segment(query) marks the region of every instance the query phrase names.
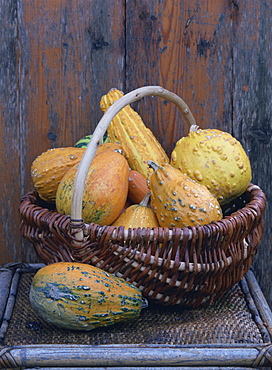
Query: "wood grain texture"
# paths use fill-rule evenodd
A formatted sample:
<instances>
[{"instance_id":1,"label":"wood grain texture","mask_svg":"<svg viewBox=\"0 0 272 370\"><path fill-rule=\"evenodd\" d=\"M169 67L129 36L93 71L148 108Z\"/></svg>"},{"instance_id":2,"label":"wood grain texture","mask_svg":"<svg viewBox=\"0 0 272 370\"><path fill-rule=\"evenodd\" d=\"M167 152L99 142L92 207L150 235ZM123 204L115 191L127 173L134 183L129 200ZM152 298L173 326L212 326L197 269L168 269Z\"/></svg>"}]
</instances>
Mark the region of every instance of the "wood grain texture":
<instances>
[{"instance_id":1,"label":"wood grain texture","mask_svg":"<svg viewBox=\"0 0 272 370\"><path fill-rule=\"evenodd\" d=\"M32 247L20 238L18 208L20 197L33 188L30 176L30 165L34 158L47 148L72 145L82 136L93 131L102 114L99 108L100 97L114 86L126 92L145 85L159 85L180 95L190 107L199 126L220 128L231 133L241 141L250 156L253 169L253 181L264 190L268 199L265 234L254 262L257 277L268 301L272 306L271 264L272 250L270 214L271 210L271 74L271 8L269 0L245 2L224 0L200 2L195 0L162 0L158 1L140 0L95 1L91 0L2 0L0 10L1 29L0 38L0 150L1 158L0 167L3 184L1 193L0 230L0 263L15 261L37 262ZM133 105L170 155L176 141L189 131L176 107L160 98L146 97Z\"/></svg>"},{"instance_id":2,"label":"wood grain texture","mask_svg":"<svg viewBox=\"0 0 272 370\"><path fill-rule=\"evenodd\" d=\"M213 2L209 1L201 4L197 1L181 1L145 2L135 1L134 7L129 7L127 16L130 20L130 26L127 31L127 77L126 86L128 90L137 87L137 84L158 84L176 93L185 100L194 114L197 124L201 127L219 127L229 131L232 123L228 120L224 120L224 116L228 115L231 99L230 81L229 79L230 73L226 73L230 68L231 46L229 40L229 34L226 30L230 23L231 11L225 1ZM137 106L146 123L160 140L166 151L170 154L177 140L188 133L188 128L174 107L164 101L156 102L147 99L144 103L140 102Z\"/></svg>"},{"instance_id":3,"label":"wood grain texture","mask_svg":"<svg viewBox=\"0 0 272 370\"><path fill-rule=\"evenodd\" d=\"M265 349L263 344L256 348L255 346L243 347L239 346L228 348L223 346L202 348L166 346L162 345L153 346L129 345L123 345L106 345L102 346L98 345L94 346L82 345L42 345L9 347L5 347L1 354L3 361L0 357L2 367L6 364L12 364L14 369L16 367L32 368L36 367L52 369L56 363L58 367L67 368L72 362L79 368L92 369L90 368L101 369L107 367L116 369L120 368L120 364L126 369L131 369L144 367L149 368L154 368L154 364L157 369L161 367L166 368L177 368L182 369L191 368L201 368L205 362L205 369L212 368L216 368L214 366L237 368L245 367L250 368L256 361L260 350ZM270 365L269 360L264 359L264 365Z\"/></svg>"},{"instance_id":4,"label":"wood grain texture","mask_svg":"<svg viewBox=\"0 0 272 370\"><path fill-rule=\"evenodd\" d=\"M233 62L233 133L240 140L247 151L252 165L253 177L253 182L259 185L265 193L267 198L267 206L265 214L265 231L253 264L256 275L271 306L272 304L272 285L271 281L272 269L272 229L271 225L272 175L272 159L271 155L272 147L271 139L272 129L271 123L272 83L272 30L270 22L272 18L272 10L270 1L252 2L237 1L236 16L233 20Z\"/></svg>"},{"instance_id":5,"label":"wood grain texture","mask_svg":"<svg viewBox=\"0 0 272 370\"><path fill-rule=\"evenodd\" d=\"M7 261L20 257L20 252L16 252L19 249L20 239L18 231L19 219L17 210L20 197L21 180L20 167L20 130L18 100L18 81L17 60L16 56L17 52L16 44L17 36L17 10L16 3L12 0L6 0L1 2L0 11L1 26L0 39L0 159L1 186L0 199L0 261Z\"/></svg>"},{"instance_id":6,"label":"wood grain texture","mask_svg":"<svg viewBox=\"0 0 272 370\"><path fill-rule=\"evenodd\" d=\"M121 2L114 4L110 1L100 5L91 1L23 1L20 17L20 49L22 53L20 71L23 94L20 102L24 109L21 116L24 126L23 132L26 140L32 144L31 148L26 147L30 161L40 152L50 147L73 145L76 139L92 131L101 115L99 108L99 99L106 89L114 83L122 84L123 46L122 42L123 32L123 15ZM118 63L110 64L109 55ZM32 136L37 139L31 141ZM30 155L29 150L34 150ZM119 9L118 13L115 8Z\"/></svg>"},{"instance_id":7,"label":"wood grain texture","mask_svg":"<svg viewBox=\"0 0 272 370\"><path fill-rule=\"evenodd\" d=\"M53 0L37 1L20 1L19 18L20 80L21 134L23 162L22 167L22 194L32 187L29 169L34 158L48 148L66 146L73 146L75 142L83 136L92 132L102 114L99 108L100 97L114 84L123 85L124 47L123 43L124 31L124 16L123 5L121 1L114 2L73 1L65 0L59 1ZM28 251L33 254L27 243L23 242L23 256L29 260Z\"/></svg>"}]
</instances>

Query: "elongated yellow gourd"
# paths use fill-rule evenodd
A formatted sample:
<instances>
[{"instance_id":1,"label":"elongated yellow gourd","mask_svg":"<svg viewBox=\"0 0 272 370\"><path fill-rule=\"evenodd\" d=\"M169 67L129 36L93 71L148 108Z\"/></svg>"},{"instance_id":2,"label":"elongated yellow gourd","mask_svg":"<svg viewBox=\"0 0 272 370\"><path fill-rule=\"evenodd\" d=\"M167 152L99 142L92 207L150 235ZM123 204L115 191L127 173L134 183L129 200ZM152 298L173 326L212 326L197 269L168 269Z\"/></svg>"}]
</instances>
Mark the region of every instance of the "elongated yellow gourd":
<instances>
[{"instance_id":1,"label":"elongated yellow gourd","mask_svg":"<svg viewBox=\"0 0 272 370\"><path fill-rule=\"evenodd\" d=\"M108 127L107 132L109 138L112 142L116 141L121 143L126 158L131 169L136 170L146 177L147 179L150 172L150 169L147 163L148 160L152 160L159 164L169 163L169 159L161 145L155 137L151 130L147 128L139 114L130 107L130 105L128 105L117 114L115 116ZM124 95L123 92L117 89L111 89L108 93L101 98L100 105L102 111L105 112L113 103Z\"/></svg>"}]
</instances>

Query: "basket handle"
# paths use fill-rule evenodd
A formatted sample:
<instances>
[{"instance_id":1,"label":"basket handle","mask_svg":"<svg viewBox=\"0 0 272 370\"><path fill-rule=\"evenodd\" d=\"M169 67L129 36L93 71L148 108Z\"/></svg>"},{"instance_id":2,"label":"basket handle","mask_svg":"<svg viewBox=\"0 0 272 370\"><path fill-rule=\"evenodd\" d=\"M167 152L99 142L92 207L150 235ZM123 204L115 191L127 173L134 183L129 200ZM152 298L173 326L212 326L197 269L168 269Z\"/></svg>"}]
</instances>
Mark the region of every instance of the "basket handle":
<instances>
[{"instance_id":1,"label":"basket handle","mask_svg":"<svg viewBox=\"0 0 272 370\"><path fill-rule=\"evenodd\" d=\"M186 121L189 126L196 125L195 120L187 104L177 95L159 86L143 86L126 94L116 101L109 107L100 120L94 131L91 139L88 144L80 163L78 169L74 185L74 189L72 197L71 216L71 224L75 230L78 224L78 232L75 233L75 238L79 240L83 240L83 229L80 230L80 225L82 225L82 201L85 182L89 168L97 150L97 143L101 140L114 116L127 105L136 101L146 96L158 96L170 101L177 105Z\"/></svg>"}]
</instances>

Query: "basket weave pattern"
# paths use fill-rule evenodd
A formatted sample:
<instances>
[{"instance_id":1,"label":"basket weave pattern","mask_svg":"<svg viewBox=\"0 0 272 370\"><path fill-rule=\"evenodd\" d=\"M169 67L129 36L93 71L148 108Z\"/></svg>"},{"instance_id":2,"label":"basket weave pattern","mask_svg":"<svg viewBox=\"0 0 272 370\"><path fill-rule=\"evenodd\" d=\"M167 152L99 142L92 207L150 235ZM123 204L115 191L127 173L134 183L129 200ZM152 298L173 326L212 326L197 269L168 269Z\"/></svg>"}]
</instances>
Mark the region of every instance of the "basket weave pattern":
<instances>
[{"instance_id":1,"label":"basket weave pattern","mask_svg":"<svg viewBox=\"0 0 272 370\"><path fill-rule=\"evenodd\" d=\"M257 186L251 185L245 194L234 202L232 206L237 209L243 203L241 208L221 220L204 226L183 228L130 229L125 231L123 227L101 226L94 224L87 225L81 224L84 231L84 239L80 245L75 244L76 239L70 224L71 218L57 213L39 205L39 198L35 190L27 194L22 198L19 210L22 218L21 229L22 235L33 244L40 259L47 264L62 261L74 261L92 264L126 279L140 288L145 296L164 304L176 304L192 307L197 307L204 304L210 304L215 298L219 297L243 277L250 267L263 233L263 214L265 207L265 195Z\"/></svg>"},{"instance_id":2,"label":"basket weave pattern","mask_svg":"<svg viewBox=\"0 0 272 370\"><path fill-rule=\"evenodd\" d=\"M183 228L144 228L124 230L124 227L101 226L94 224L86 225L82 219L82 197L86 175L96 150L96 143L101 139L114 116L127 105L145 96L157 95L176 104L189 125L195 124L194 118L185 102L174 94L160 87L143 87L127 94L114 103L106 112L98 124L88 145L79 166L74 186L71 216L66 216L59 214L41 202L36 191L30 192L22 198L19 210L22 219L21 234L34 245L40 259L47 264L62 261L82 262L94 265L125 279L139 287L142 291L144 296L163 304L196 307L209 304L240 280L241 280L250 267L263 233L263 215L266 201L264 193L258 186L250 184L246 192L232 202L224 212L223 219L204 226Z\"/></svg>"}]
</instances>

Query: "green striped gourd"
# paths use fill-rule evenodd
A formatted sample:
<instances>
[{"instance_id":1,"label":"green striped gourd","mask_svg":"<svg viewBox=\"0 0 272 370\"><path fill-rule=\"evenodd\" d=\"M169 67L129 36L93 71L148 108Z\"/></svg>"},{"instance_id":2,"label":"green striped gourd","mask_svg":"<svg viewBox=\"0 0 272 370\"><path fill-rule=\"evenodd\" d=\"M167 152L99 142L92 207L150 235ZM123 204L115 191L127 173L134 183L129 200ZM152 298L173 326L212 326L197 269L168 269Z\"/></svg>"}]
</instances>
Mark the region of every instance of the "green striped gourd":
<instances>
[{"instance_id":1,"label":"green striped gourd","mask_svg":"<svg viewBox=\"0 0 272 370\"><path fill-rule=\"evenodd\" d=\"M63 262L58 262L41 268L35 275L32 282L30 292L30 302L32 307L41 318L50 323L58 327L73 330L83 330L87 331L100 327L108 326L118 322L135 319L140 314L142 307L142 295L139 289L124 280L93 266L81 263Z\"/></svg>"}]
</instances>

